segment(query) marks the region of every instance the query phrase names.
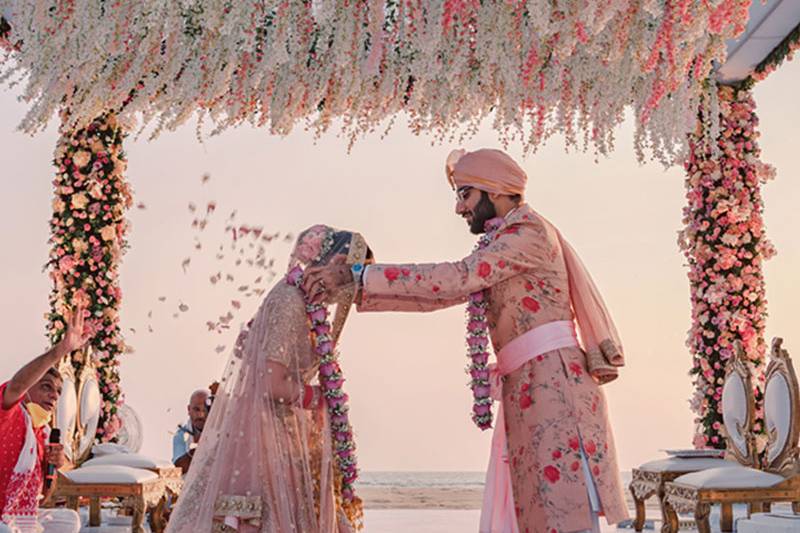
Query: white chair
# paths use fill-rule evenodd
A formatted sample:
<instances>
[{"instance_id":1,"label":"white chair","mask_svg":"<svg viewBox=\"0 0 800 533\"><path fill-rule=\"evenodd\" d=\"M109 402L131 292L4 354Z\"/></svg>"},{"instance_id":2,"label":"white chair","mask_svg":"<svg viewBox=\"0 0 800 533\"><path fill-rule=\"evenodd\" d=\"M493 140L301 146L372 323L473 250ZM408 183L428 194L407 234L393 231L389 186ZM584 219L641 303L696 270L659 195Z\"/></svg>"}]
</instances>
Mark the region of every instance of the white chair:
<instances>
[{"instance_id":1,"label":"white chair","mask_svg":"<svg viewBox=\"0 0 800 533\"><path fill-rule=\"evenodd\" d=\"M755 444L749 430L755 416L753 390L749 371L744 358L744 351L737 344L734 357L728 362L722 396L723 418L726 429L726 450L677 450L669 457L645 463L632 471L632 479L629 488L634 500L636 513L633 527L637 531L642 531L645 521L645 501L656 494L659 500L665 531L677 531L677 520L670 524L664 508L664 490L665 484L689 473L715 468L750 466L755 464ZM724 505L721 516L723 527L728 527L732 519L732 508L728 505Z\"/></svg>"},{"instance_id":2,"label":"white chair","mask_svg":"<svg viewBox=\"0 0 800 533\"><path fill-rule=\"evenodd\" d=\"M782 339L775 338L772 345L771 360L767 370L764 406L768 439L764 471L753 468L716 468L684 475L665 485L665 512L672 523L677 523L677 512L693 512L699 533L711 533L708 519L712 504L730 505L737 503L748 503L750 513L767 509L775 502L791 502L796 513L800 504L800 475L798 471L798 438L800 430L800 405L798 397L798 381L789 355L782 347ZM729 527L722 531L730 531L730 524L724 524Z\"/></svg>"},{"instance_id":3,"label":"white chair","mask_svg":"<svg viewBox=\"0 0 800 533\"><path fill-rule=\"evenodd\" d=\"M58 475L52 499L66 498L68 507L77 510L80 497L88 498L90 507L89 526L101 526L100 503L102 498L120 498L123 506L133 511L133 532L143 531L143 520L150 508L151 529L157 532L162 530L165 524L162 515L168 491L175 495L179 494L182 486L181 471L169 463L130 453L127 448L111 443L95 444L96 433L102 411L102 399L96 370L88 355L83 359L89 362L82 367L77 381L70 361L61 366L61 372L65 379L62 394L56 415L56 424L62 428L62 441L70 450L70 459L78 468Z\"/></svg>"}]
</instances>

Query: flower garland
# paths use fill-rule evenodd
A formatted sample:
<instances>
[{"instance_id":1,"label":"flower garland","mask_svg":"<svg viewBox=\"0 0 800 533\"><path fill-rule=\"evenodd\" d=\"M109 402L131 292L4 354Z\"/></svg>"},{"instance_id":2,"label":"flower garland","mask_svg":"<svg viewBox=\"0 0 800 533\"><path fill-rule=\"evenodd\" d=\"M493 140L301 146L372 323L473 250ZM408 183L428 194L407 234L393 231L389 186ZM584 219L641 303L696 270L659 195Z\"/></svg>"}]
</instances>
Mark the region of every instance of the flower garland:
<instances>
[{"instance_id":1,"label":"flower garland","mask_svg":"<svg viewBox=\"0 0 800 533\"><path fill-rule=\"evenodd\" d=\"M569 147L606 153L613 149L614 133L630 104L637 118L636 150L641 159L646 148L668 163L682 158L696 108L713 64L725 62L726 43L745 29L751 0L571 1L532 0L507 2L390 0L303 2L232 2L225 0L186 2L143 1L110 3L62 3L44 12L35 1L0 0L0 9L11 25L8 41L25 45L0 57L0 80L25 79L24 98L32 104L21 126L27 132L40 131L55 112L66 105L72 112L69 129L80 128L108 109L117 109L133 93L133 100L118 117L126 124L136 122L140 116L162 128L175 129L199 109L216 123L217 131L249 122L286 135L300 122L321 134L340 119L351 140L382 127L400 112L406 112L412 132L430 131L441 141L456 133L470 136L485 117L493 115L493 125L505 142L520 140L526 149L534 150L555 133L563 133Z\"/></svg>"},{"instance_id":2,"label":"flower garland","mask_svg":"<svg viewBox=\"0 0 800 533\"><path fill-rule=\"evenodd\" d=\"M688 206L684 208L684 225L679 241L690 267L688 276L691 284L692 323L687 342L694 358L690 374L694 376L695 392L690 402L696 417L695 446L722 448L725 444L720 432L722 425L721 397L726 362L733 354L735 340L742 343L753 373L756 390L757 410L754 428L760 451L766 443L762 403L764 378L766 301L762 265L776 252L764 233L761 185L774 176L774 169L759 160L760 150L757 143L755 104L749 91L721 86L718 94L721 131L719 138L711 142L699 133L690 138L692 153L685 166L688 175L686 183Z\"/></svg>"},{"instance_id":3,"label":"flower garland","mask_svg":"<svg viewBox=\"0 0 800 533\"><path fill-rule=\"evenodd\" d=\"M50 297L50 311L47 316L49 337L54 344L64 335L66 323L65 314L70 307L83 303L89 314L86 324L92 333L90 351L98 369L98 379L103 401L97 436L102 441L112 440L120 427L117 411L124 401L119 385L119 356L127 350L120 330L118 313L122 296L118 281L120 260L127 246L125 237L128 227L125 213L132 203L131 191L124 177L126 163L122 148L123 132L113 115L108 114L96 119L86 128L60 138L54 156L57 173L53 184L55 188L50 242L49 274L54 284ZM73 364L79 368L84 361L74 360Z\"/></svg>"},{"instance_id":4,"label":"flower garland","mask_svg":"<svg viewBox=\"0 0 800 533\"><path fill-rule=\"evenodd\" d=\"M755 69L753 73L741 84L741 88L749 90L756 82L761 81L766 78L780 66L785 61L791 61L795 52L800 46L800 25L798 25L779 43Z\"/></svg>"},{"instance_id":5,"label":"flower garland","mask_svg":"<svg viewBox=\"0 0 800 533\"><path fill-rule=\"evenodd\" d=\"M318 377L328 410L335 457L341 485L340 491L343 501L343 507L351 523L357 523L362 515L360 499L355 496L354 484L358 476L357 461L355 453L356 446L352 427L349 420L348 395L341 389L345 378L339 365L335 342L330 335L332 329L328 317L327 306L316 304L306 304L306 310L310 324L310 331L315 352L320 357ZM299 265L290 270L286 277L286 282L302 291L303 270Z\"/></svg>"},{"instance_id":6,"label":"flower garland","mask_svg":"<svg viewBox=\"0 0 800 533\"><path fill-rule=\"evenodd\" d=\"M483 290L470 294L467 310L468 319L467 328L467 355L471 362L466 371L471 376L470 385L473 395L473 407L472 418L475 424L482 430L490 429L492 425L492 399L490 393L489 371L487 365L489 356L488 349L489 342L488 333L489 328L486 313L488 306L488 290ZM493 218L485 223L485 232L479 239L475 251L486 248L494 239L496 231L505 220L501 218Z\"/></svg>"}]
</instances>

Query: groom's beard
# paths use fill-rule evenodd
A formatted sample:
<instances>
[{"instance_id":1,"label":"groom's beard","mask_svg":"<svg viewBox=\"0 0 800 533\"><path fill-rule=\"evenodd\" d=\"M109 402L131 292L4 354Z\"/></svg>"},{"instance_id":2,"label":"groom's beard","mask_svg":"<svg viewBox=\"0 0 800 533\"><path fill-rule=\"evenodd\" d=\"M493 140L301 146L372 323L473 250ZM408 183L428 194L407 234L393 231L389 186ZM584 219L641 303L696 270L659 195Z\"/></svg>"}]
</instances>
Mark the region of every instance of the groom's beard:
<instances>
[{"instance_id":1,"label":"groom's beard","mask_svg":"<svg viewBox=\"0 0 800 533\"><path fill-rule=\"evenodd\" d=\"M471 233L478 235L485 232L485 223L489 220L497 216L496 210L489 197L486 192L481 191L481 198L472 211L472 220L470 224L470 229Z\"/></svg>"}]
</instances>

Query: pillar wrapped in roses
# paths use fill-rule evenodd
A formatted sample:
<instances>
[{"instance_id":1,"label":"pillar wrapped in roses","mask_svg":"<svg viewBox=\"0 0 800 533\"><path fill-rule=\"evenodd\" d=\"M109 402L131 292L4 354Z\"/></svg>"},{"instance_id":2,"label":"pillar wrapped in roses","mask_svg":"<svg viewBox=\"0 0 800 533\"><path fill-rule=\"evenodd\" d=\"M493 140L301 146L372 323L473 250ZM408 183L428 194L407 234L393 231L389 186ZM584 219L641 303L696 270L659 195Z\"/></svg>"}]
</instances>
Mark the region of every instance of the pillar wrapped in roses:
<instances>
[{"instance_id":1,"label":"pillar wrapped in roses","mask_svg":"<svg viewBox=\"0 0 800 533\"><path fill-rule=\"evenodd\" d=\"M122 149L123 132L112 113L97 119L83 130L62 134L57 146L54 161L57 170L54 182L53 216L50 221L51 230L49 272L54 284L50 297L49 336L56 343L64 333L66 309L84 303L90 314L87 323L93 334L88 352L96 364L103 403L97 438L102 441L112 440L119 429L117 410L124 399L119 386L119 356L127 350L120 330L118 314L121 298L118 276L120 260L126 248L127 223L124 215L132 202L131 192L124 178L126 163ZM79 369L84 363L79 354L72 363Z\"/></svg>"},{"instance_id":2,"label":"pillar wrapped in roses","mask_svg":"<svg viewBox=\"0 0 800 533\"><path fill-rule=\"evenodd\" d=\"M693 357L692 374L695 388L691 403L696 416L695 447L724 448L724 440L721 435L722 413L721 396L726 362L733 354L735 340L742 343L753 373L757 403L756 431L761 450L766 441L761 400L763 396L766 304L762 263L776 253L764 233L761 186L774 175L773 169L759 160L758 133L754 102L750 91L724 86L717 91L718 101L706 107L701 115L718 112L721 119L719 137L707 139L708 128L700 128L690 137L691 155L686 163L687 179L686 184L688 205L684 209L684 227L679 241L689 264L692 310L692 323L687 342Z\"/></svg>"}]
</instances>

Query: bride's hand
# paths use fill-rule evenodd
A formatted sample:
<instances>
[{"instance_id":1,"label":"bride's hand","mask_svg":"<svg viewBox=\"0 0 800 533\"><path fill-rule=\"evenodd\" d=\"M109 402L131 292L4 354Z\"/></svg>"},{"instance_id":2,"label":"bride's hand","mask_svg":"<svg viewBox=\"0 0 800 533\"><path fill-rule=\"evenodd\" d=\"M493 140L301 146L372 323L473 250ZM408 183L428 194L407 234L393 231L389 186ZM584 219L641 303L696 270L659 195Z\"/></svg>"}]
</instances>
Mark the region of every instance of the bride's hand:
<instances>
[{"instance_id":1,"label":"bride's hand","mask_svg":"<svg viewBox=\"0 0 800 533\"><path fill-rule=\"evenodd\" d=\"M343 255L339 255L334 258L326 265L314 267L309 267L304 274L303 288L311 304L318 304L330 300L331 295L335 294L338 290L348 285L354 281L349 267L346 263L346 257Z\"/></svg>"}]
</instances>

